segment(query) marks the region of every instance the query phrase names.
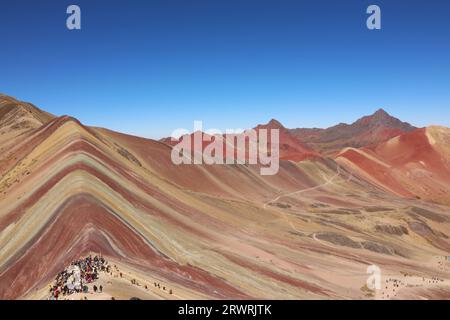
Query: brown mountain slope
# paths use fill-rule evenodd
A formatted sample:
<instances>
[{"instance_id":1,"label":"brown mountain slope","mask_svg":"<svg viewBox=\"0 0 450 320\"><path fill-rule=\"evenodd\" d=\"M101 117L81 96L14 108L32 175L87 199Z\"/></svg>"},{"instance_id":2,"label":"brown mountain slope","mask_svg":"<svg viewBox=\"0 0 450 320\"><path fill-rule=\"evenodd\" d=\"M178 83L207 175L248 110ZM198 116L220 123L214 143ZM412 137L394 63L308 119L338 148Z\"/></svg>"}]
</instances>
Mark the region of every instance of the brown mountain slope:
<instances>
[{"instance_id":1,"label":"brown mountain slope","mask_svg":"<svg viewBox=\"0 0 450 320\"><path fill-rule=\"evenodd\" d=\"M19 101L14 98L0 94L0 125L2 130L15 129L17 130L24 129L36 128L49 121L54 118L54 116L41 110L32 104Z\"/></svg>"},{"instance_id":2,"label":"brown mountain slope","mask_svg":"<svg viewBox=\"0 0 450 320\"><path fill-rule=\"evenodd\" d=\"M363 117L352 124L341 124L325 129L320 129L316 128L310 129L290 129L291 134L303 141L309 146L315 150L322 153L330 153L346 147L353 147L357 148L379 143L389 139L405 132L410 132L416 128L391 116L383 110L381 108L372 115Z\"/></svg>"}]
</instances>

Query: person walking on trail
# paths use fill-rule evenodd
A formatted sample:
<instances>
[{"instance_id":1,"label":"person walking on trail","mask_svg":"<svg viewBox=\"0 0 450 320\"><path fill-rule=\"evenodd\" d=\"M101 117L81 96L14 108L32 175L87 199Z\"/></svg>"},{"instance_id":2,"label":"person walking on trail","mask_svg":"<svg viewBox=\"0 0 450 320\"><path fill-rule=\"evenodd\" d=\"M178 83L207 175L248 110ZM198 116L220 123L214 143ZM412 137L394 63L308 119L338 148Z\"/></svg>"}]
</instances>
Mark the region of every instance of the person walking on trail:
<instances>
[{"instance_id":1,"label":"person walking on trail","mask_svg":"<svg viewBox=\"0 0 450 320\"><path fill-rule=\"evenodd\" d=\"M99 287L99 292L102 293L103 291L103 287L101 284Z\"/></svg>"},{"instance_id":2,"label":"person walking on trail","mask_svg":"<svg viewBox=\"0 0 450 320\"><path fill-rule=\"evenodd\" d=\"M93 287L94 291L94 293L96 293L98 288L97 287L95 284Z\"/></svg>"}]
</instances>

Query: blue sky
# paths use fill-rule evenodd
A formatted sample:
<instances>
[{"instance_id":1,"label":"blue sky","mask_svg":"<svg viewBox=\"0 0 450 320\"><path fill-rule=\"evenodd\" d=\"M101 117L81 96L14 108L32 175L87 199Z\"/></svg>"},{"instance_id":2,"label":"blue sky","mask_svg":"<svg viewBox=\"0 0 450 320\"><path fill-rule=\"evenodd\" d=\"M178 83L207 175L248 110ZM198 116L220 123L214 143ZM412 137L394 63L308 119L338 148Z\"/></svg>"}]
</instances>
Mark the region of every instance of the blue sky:
<instances>
[{"instance_id":1,"label":"blue sky","mask_svg":"<svg viewBox=\"0 0 450 320\"><path fill-rule=\"evenodd\" d=\"M153 138L167 136L176 128L192 129L194 120L203 120L205 128L248 128L275 118L288 127L326 127L341 122L351 122L380 108L418 126L433 124L450 125L450 2L445 0L341 0L315 1L287 0L142 0L114 1L110 0L32 1L16 0L2 3L0 25L0 92L31 102L56 115L70 114L86 124L106 127L120 131ZM80 5L82 12L82 31L69 31L66 27L66 7L71 4ZM382 31L369 31L366 27L366 9L369 4L378 4L382 11Z\"/></svg>"}]
</instances>

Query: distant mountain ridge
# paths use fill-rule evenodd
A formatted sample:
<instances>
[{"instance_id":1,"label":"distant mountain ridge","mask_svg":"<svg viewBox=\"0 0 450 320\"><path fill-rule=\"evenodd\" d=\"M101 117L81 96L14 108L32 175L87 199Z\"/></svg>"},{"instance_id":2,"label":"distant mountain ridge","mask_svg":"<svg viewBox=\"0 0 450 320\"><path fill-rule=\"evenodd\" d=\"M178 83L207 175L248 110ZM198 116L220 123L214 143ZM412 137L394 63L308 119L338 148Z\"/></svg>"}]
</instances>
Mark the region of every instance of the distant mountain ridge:
<instances>
[{"instance_id":1,"label":"distant mountain ridge","mask_svg":"<svg viewBox=\"0 0 450 320\"><path fill-rule=\"evenodd\" d=\"M347 147L358 148L372 145L384 142L399 135L416 130L417 128L390 115L382 109L378 109L374 114L363 117L351 124L341 123L332 127L324 129L316 128L299 128L291 129L285 128L277 119L272 119L266 124L258 125L253 129L276 129L280 130L280 158L286 160L300 161L309 158L317 158L319 154L326 155L337 152L342 149ZM168 138L164 138L159 141L172 146L177 143Z\"/></svg>"},{"instance_id":2,"label":"distant mountain ridge","mask_svg":"<svg viewBox=\"0 0 450 320\"><path fill-rule=\"evenodd\" d=\"M350 124L341 123L335 126L326 129L310 128L299 128L290 130L291 134L304 142L310 147L320 153L330 153L348 147L358 148L386 141L394 137L404 133L413 131L417 128L390 115L384 109L380 109L370 116L365 116Z\"/></svg>"},{"instance_id":3,"label":"distant mountain ridge","mask_svg":"<svg viewBox=\"0 0 450 320\"><path fill-rule=\"evenodd\" d=\"M280 150L282 159L298 161L312 157L316 157L319 153L324 155L337 152L346 147L358 148L381 143L401 134L413 131L417 128L390 115L384 109L379 109L374 114L363 117L351 124L342 123L325 129L317 128L297 128L291 129L285 128L277 119L271 119L267 124L255 126L256 130L263 128L280 130ZM0 122L3 127L8 126L19 131L37 128L43 124L55 118L54 115L41 110L32 104L19 101L12 97L0 93ZM159 141L172 145L176 144L169 138L164 138Z\"/></svg>"},{"instance_id":4,"label":"distant mountain ridge","mask_svg":"<svg viewBox=\"0 0 450 320\"><path fill-rule=\"evenodd\" d=\"M279 129L280 155L280 160L290 160L298 162L306 159L317 158L321 156L306 145L300 137L296 137L292 134L290 130L285 128L278 120L272 119L267 124L263 125L259 125L254 129L257 131L261 129Z\"/></svg>"}]
</instances>

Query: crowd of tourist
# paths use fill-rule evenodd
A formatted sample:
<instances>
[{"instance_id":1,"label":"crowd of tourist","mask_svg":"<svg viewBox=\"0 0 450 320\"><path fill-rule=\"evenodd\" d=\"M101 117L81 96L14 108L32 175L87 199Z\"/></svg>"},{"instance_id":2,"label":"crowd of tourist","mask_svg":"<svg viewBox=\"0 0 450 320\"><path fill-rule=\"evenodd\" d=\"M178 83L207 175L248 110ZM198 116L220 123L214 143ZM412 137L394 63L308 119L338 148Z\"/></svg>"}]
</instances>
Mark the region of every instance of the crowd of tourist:
<instances>
[{"instance_id":1,"label":"crowd of tourist","mask_svg":"<svg viewBox=\"0 0 450 320\"><path fill-rule=\"evenodd\" d=\"M87 284L93 283L97 278L98 280L99 272L105 272L110 273L110 267L107 262L103 257L96 256L94 257L90 256L83 259L77 260L71 263L71 265L57 275L54 285L50 287L50 300L57 300L62 297L76 293L88 293L88 288ZM94 284L94 291L102 292L102 286L98 287Z\"/></svg>"},{"instance_id":2,"label":"crowd of tourist","mask_svg":"<svg viewBox=\"0 0 450 320\"><path fill-rule=\"evenodd\" d=\"M66 300L71 298L67 297L73 294L80 294L82 300L87 300L88 294L104 293L102 284L109 285L113 284L113 278L117 278L121 281L130 281L132 286L142 287L147 291L151 290L145 282L141 283L135 278L130 277L131 273L125 274L114 264L110 265L102 256L89 256L73 262L56 276L54 283L49 287L50 293L49 300ZM154 281L154 287L166 292L172 296L173 290ZM103 278L99 279L100 272L104 272ZM111 297L111 300L115 300L115 297ZM135 297L131 299L139 299Z\"/></svg>"}]
</instances>

